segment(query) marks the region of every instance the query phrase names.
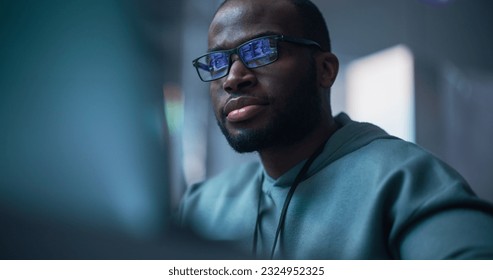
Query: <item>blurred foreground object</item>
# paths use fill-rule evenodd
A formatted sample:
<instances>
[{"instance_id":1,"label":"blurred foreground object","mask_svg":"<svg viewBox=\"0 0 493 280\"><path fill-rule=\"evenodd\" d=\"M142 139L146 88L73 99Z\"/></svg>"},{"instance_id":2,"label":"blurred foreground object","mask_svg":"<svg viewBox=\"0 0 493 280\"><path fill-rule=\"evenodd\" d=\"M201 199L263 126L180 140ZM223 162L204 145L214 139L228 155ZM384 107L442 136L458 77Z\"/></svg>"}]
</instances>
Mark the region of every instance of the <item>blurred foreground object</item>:
<instances>
[{"instance_id":1,"label":"blurred foreground object","mask_svg":"<svg viewBox=\"0 0 493 280\"><path fill-rule=\"evenodd\" d=\"M169 197L167 135L164 124L162 91L164 63L159 44L155 45L146 32L150 23L156 30L162 24L157 17L151 23L145 21L142 11L128 1L98 1L90 2L58 1L1 1L0 6L0 129L0 259L92 259L179 258L206 257L194 250L201 242L171 233L169 221ZM163 9L163 3L146 1L141 5L152 4L155 11Z\"/></svg>"}]
</instances>

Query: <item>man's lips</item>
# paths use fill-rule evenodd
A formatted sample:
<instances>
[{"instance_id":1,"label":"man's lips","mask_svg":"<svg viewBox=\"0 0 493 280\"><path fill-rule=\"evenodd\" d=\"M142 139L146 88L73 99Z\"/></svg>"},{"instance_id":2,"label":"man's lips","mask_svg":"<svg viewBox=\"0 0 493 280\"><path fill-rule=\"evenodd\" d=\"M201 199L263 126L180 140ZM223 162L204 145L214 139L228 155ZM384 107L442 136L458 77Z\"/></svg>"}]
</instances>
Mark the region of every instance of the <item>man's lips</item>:
<instances>
[{"instance_id":1,"label":"man's lips","mask_svg":"<svg viewBox=\"0 0 493 280\"><path fill-rule=\"evenodd\" d=\"M268 103L268 102L262 99L254 97L248 96L243 96L228 100L223 109L223 113L226 117L229 122L238 122L245 121L252 118L262 111Z\"/></svg>"}]
</instances>

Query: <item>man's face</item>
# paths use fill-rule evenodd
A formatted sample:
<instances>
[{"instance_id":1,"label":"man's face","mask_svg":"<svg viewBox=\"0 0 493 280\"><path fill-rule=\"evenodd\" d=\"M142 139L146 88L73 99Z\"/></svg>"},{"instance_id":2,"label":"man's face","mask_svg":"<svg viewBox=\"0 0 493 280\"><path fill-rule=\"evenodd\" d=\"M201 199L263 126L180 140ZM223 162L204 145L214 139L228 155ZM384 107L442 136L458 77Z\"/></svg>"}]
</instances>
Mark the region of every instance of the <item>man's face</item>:
<instances>
[{"instance_id":1,"label":"man's face","mask_svg":"<svg viewBox=\"0 0 493 280\"><path fill-rule=\"evenodd\" d=\"M246 68L236 55L233 54L231 67L228 76L211 82L210 90L214 111L220 128L232 147L239 152L261 151L273 147L292 144L300 140L320 122L322 106L316 79L316 68L312 54L312 49L285 42L278 42L279 57L277 61L268 65L253 69ZM245 42L258 37L274 34L302 37L302 31L294 7L283 1L234 1L227 3L216 15L209 29L209 49L224 50L234 48Z\"/></svg>"}]
</instances>

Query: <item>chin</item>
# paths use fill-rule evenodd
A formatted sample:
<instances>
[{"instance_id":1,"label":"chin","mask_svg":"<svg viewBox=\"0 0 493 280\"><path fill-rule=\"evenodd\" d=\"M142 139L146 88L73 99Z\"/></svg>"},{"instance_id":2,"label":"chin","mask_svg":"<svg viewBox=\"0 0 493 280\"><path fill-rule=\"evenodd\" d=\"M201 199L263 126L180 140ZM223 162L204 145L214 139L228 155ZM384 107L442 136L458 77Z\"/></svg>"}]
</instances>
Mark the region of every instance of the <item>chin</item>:
<instances>
[{"instance_id":1,"label":"chin","mask_svg":"<svg viewBox=\"0 0 493 280\"><path fill-rule=\"evenodd\" d=\"M269 129L227 129L224 125L219 125L220 128L226 139L230 145L236 152L241 153L248 153L258 151L266 147L266 143L270 143L270 136L271 134Z\"/></svg>"},{"instance_id":2,"label":"chin","mask_svg":"<svg viewBox=\"0 0 493 280\"><path fill-rule=\"evenodd\" d=\"M262 138L264 137L259 137L259 133L242 133L234 135L230 134L225 135L226 138L231 147L238 153L247 153L254 152L259 150L263 147Z\"/></svg>"}]
</instances>

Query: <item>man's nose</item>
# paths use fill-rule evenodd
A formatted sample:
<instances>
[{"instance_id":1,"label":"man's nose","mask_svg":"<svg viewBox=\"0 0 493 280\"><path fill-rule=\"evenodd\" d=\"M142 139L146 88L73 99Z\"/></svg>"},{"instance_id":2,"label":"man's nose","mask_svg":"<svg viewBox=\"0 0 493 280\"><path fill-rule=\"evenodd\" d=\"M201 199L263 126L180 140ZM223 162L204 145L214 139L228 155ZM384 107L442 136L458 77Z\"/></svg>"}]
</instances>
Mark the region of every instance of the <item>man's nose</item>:
<instances>
[{"instance_id":1,"label":"man's nose","mask_svg":"<svg viewBox=\"0 0 493 280\"><path fill-rule=\"evenodd\" d=\"M234 59L232 63L229 73L226 77L223 84L223 88L226 92L231 93L239 92L253 86L257 83L257 79L254 73L250 69L246 67L242 61L238 59Z\"/></svg>"}]
</instances>

